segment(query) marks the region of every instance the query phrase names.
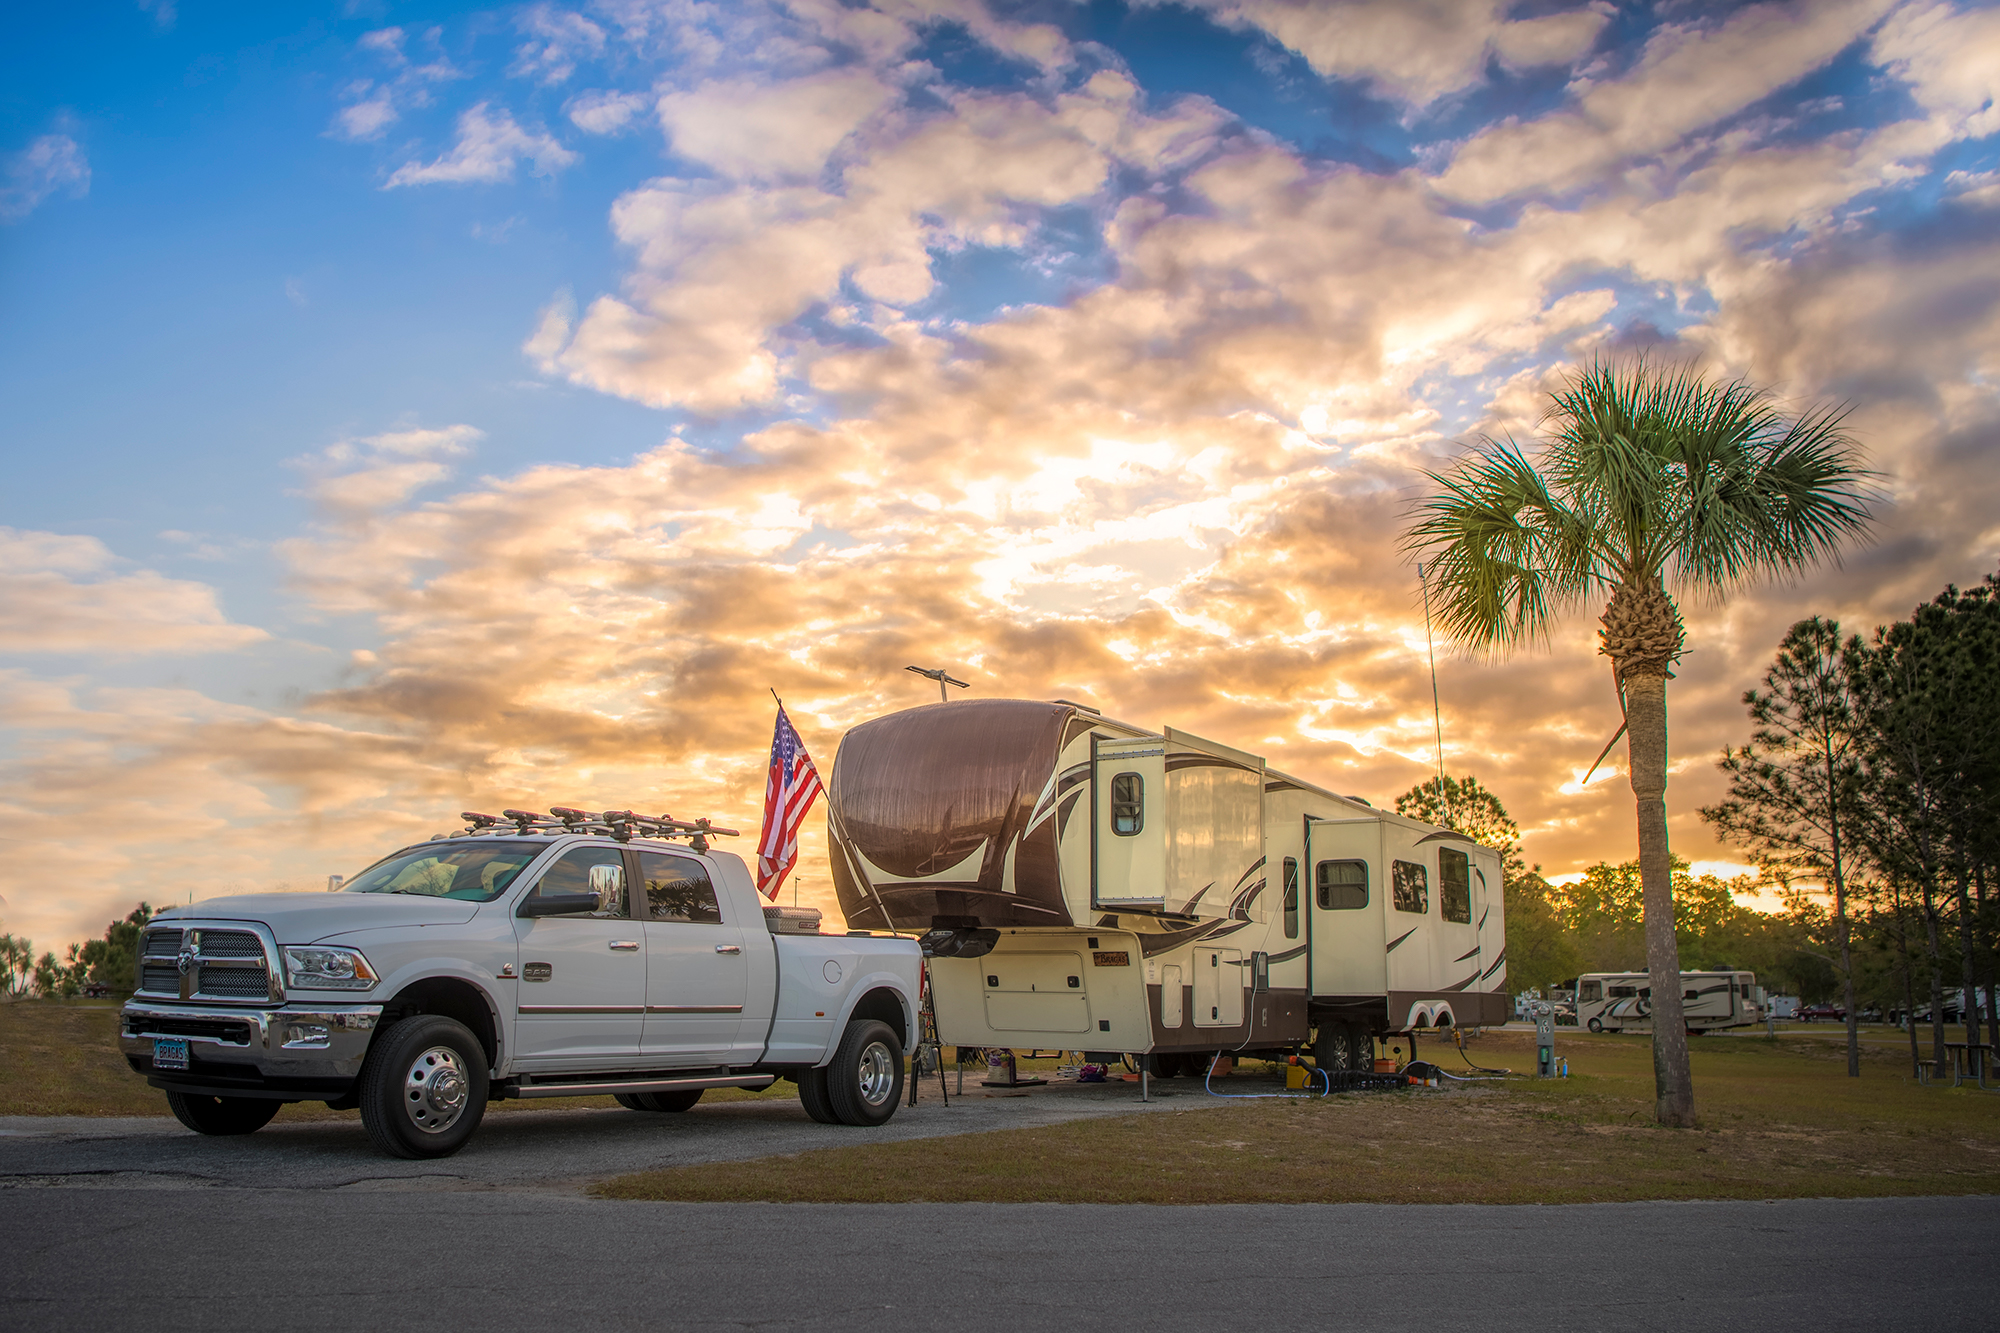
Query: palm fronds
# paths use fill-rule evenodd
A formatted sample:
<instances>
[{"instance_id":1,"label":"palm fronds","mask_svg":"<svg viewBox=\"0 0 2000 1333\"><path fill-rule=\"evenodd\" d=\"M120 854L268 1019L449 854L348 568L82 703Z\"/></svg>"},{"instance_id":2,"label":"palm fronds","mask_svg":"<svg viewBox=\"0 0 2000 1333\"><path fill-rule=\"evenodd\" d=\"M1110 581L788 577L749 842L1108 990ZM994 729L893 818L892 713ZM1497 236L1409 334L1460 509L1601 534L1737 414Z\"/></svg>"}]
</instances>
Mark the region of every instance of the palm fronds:
<instances>
[{"instance_id":1,"label":"palm fronds","mask_svg":"<svg viewBox=\"0 0 2000 1333\"><path fill-rule=\"evenodd\" d=\"M1557 613L1572 608L1594 588L1658 580L1714 594L1756 575L1793 573L1836 556L1841 544L1865 533L1876 492L1840 409L1815 409L1789 418L1766 393L1741 380L1711 381L1689 367L1656 368L1642 359L1622 366L1594 363L1554 393L1537 457L1532 459L1513 441L1482 440L1458 466L1428 476L1435 486L1403 542L1436 570L1441 624L1452 637L1476 646L1500 646L1541 636Z\"/></svg>"}]
</instances>

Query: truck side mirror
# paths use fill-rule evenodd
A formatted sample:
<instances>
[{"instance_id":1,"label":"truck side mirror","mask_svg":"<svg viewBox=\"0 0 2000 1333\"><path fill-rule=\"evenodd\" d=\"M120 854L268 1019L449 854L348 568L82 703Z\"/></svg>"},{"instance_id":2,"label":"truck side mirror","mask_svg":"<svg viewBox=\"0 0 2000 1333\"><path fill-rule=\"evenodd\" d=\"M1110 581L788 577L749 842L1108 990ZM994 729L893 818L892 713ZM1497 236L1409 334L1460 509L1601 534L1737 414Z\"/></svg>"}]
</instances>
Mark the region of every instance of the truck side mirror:
<instances>
[{"instance_id":1,"label":"truck side mirror","mask_svg":"<svg viewBox=\"0 0 2000 1333\"><path fill-rule=\"evenodd\" d=\"M599 910L599 899L595 893L568 893L547 895L533 894L524 899L517 911L517 917L530 918L594 912Z\"/></svg>"}]
</instances>

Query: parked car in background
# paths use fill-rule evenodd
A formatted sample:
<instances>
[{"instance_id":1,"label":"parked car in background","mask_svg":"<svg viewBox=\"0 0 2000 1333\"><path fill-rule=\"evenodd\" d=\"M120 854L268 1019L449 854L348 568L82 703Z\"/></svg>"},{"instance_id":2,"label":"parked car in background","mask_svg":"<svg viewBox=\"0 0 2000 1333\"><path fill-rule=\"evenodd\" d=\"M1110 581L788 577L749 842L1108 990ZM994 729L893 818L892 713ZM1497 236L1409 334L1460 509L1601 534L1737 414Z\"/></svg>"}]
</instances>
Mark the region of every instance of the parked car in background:
<instances>
[{"instance_id":1,"label":"parked car in background","mask_svg":"<svg viewBox=\"0 0 2000 1333\"><path fill-rule=\"evenodd\" d=\"M1844 1021L1846 1015L1844 1008L1830 1004L1822 1003L1800 1007L1795 1016L1796 1021L1806 1022L1822 1020Z\"/></svg>"}]
</instances>

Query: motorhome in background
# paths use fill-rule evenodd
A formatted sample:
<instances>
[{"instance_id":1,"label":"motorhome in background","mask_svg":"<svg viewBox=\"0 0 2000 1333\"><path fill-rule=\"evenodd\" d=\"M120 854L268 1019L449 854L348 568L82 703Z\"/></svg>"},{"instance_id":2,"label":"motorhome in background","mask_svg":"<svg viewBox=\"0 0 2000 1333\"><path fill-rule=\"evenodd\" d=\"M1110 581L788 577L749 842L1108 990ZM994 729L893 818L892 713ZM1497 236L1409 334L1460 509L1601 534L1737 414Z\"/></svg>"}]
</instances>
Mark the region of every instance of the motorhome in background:
<instances>
[{"instance_id":1,"label":"motorhome in background","mask_svg":"<svg viewBox=\"0 0 2000 1333\"><path fill-rule=\"evenodd\" d=\"M1682 971L1684 1021L1690 1031L1703 1031L1761 1023L1765 1019L1765 994L1750 971ZM1575 981L1578 1023L1594 1032L1651 1032L1651 979L1646 972L1581 974Z\"/></svg>"},{"instance_id":2,"label":"motorhome in background","mask_svg":"<svg viewBox=\"0 0 2000 1333\"><path fill-rule=\"evenodd\" d=\"M1310 1043L1323 1064L1365 1068L1377 1034L1506 1021L1508 1008L1499 855L1459 834L1403 817L1270 769L1262 758L1172 728L1153 733L1067 701L963 700L915 708L858 725L842 740L827 788L833 882L850 927L932 932L932 980L940 1037L946 1044L1147 1054L1166 1073L1205 1053L1293 1050Z\"/></svg>"}]
</instances>

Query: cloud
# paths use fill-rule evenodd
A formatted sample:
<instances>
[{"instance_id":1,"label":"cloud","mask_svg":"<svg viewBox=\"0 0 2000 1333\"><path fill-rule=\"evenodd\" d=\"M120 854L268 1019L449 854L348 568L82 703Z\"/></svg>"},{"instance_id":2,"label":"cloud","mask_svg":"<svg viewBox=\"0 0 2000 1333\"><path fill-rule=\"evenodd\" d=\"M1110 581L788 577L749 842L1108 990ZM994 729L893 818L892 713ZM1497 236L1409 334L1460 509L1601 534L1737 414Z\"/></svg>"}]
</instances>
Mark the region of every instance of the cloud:
<instances>
[{"instance_id":1,"label":"cloud","mask_svg":"<svg viewBox=\"0 0 2000 1333\"><path fill-rule=\"evenodd\" d=\"M579 95L567 104L565 112L572 122L587 133L602 135L616 134L628 126L638 114L647 108L652 100L642 94L595 91Z\"/></svg>"},{"instance_id":2,"label":"cloud","mask_svg":"<svg viewBox=\"0 0 2000 1333\"><path fill-rule=\"evenodd\" d=\"M1526 122L1507 121L1474 134L1436 180L1439 189L1455 197L1483 202L1541 189L1565 189L1589 182L1626 159L1656 155L1821 67L1868 31L1896 0L1799 0L1747 6L1714 27L1697 23L1663 25L1650 36L1636 66L1621 78L1584 82L1573 106Z\"/></svg>"},{"instance_id":3,"label":"cloud","mask_svg":"<svg viewBox=\"0 0 2000 1333\"><path fill-rule=\"evenodd\" d=\"M577 62L596 58L604 52L606 36L604 29L582 15L547 4L537 4L526 10L517 20L517 27L529 39L517 47L515 61L509 72L517 76L532 77L545 84L561 83L573 75Z\"/></svg>"},{"instance_id":4,"label":"cloud","mask_svg":"<svg viewBox=\"0 0 2000 1333\"><path fill-rule=\"evenodd\" d=\"M62 654L114 659L145 655L223 652L268 639L263 629L230 623L217 604L215 590L205 584L166 578L153 571L110 573L116 562L110 551L94 538L0 528L0 652L15 654Z\"/></svg>"},{"instance_id":5,"label":"cloud","mask_svg":"<svg viewBox=\"0 0 2000 1333\"><path fill-rule=\"evenodd\" d=\"M458 138L451 152L426 165L411 161L396 170L382 188L439 183L495 183L513 180L518 161L531 160L534 174L550 177L578 159L551 136L523 131L504 108L496 116L489 113L490 103L481 102L464 113L458 121Z\"/></svg>"},{"instance_id":6,"label":"cloud","mask_svg":"<svg viewBox=\"0 0 2000 1333\"><path fill-rule=\"evenodd\" d=\"M1383 95L1421 107L1482 81L1491 58L1517 68L1573 62L1591 49L1608 19L1609 5L1592 5L1517 20L1506 17L1515 6L1505 0L1287 0L1173 0L1204 12L1221 25L1259 30L1300 55L1323 77L1365 80Z\"/></svg>"},{"instance_id":7,"label":"cloud","mask_svg":"<svg viewBox=\"0 0 2000 1333\"><path fill-rule=\"evenodd\" d=\"M379 84L372 78L355 79L339 94L346 104L337 110L328 131L332 137L358 142L378 140L389 126L399 120L404 109L428 107L433 99L431 86L464 77L463 73L441 56L426 64L413 64L405 49L409 35L401 27L390 27L363 34L356 46L387 67L392 74ZM435 45L438 31L434 30L425 35Z\"/></svg>"},{"instance_id":8,"label":"cloud","mask_svg":"<svg viewBox=\"0 0 2000 1333\"><path fill-rule=\"evenodd\" d=\"M60 191L75 199L87 195L92 177L85 153L76 140L66 133L53 133L36 138L23 150L6 156L0 168L0 221L12 222L25 218L50 196Z\"/></svg>"},{"instance_id":9,"label":"cloud","mask_svg":"<svg viewBox=\"0 0 2000 1333\"><path fill-rule=\"evenodd\" d=\"M1208 150L1222 127L1214 107L1193 98L1153 113L1140 106L1129 78L1105 71L1075 90L1045 101L1019 94L957 96L941 109L922 113L893 107L894 89L856 76L785 82L764 99L714 86L661 104L677 151L712 167L722 179L663 178L622 196L613 207L613 228L638 261L624 295L593 300L562 350L552 352L547 322L535 343L538 358L580 382L652 403L722 411L776 397L791 367L783 329L852 285L861 297L888 307L909 306L932 292L934 253L970 245L1021 246L1037 212L1093 198L1121 163L1147 173L1182 167ZM838 158L839 180L818 180L823 164Z\"/></svg>"},{"instance_id":10,"label":"cloud","mask_svg":"<svg viewBox=\"0 0 2000 1333\"><path fill-rule=\"evenodd\" d=\"M385 86L368 91L371 86L364 80L360 88L366 95L344 107L336 113L334 125L336 135L354 142L379 138L385 130L400 117L394 103L392 90Z\"/></svg>"},{"instance_id":11,"label":"cloud","mask_svg":"<svg viewBox=\"0 0 2000 1333\"><path fill-rule=\"evenodd\" d=\"M1989 8L1959 12L1944 4L1911 4L1901 8L1884 23L1873 45L1875 55L1896 77L1909 83L1915 100L1946 126L1950 138L1977 138L2000 132L2000 12Z\"/></svg>"},{"instance_id":12,"label":"cloud","mask_svg":"<svg viewBox=\"0 0 2000 1333\"><path fill-rule=\"evenodd\" d=\"M317 454L292 461L311 478L304 493L327 515L355 521L401 503L419 490L449 477L452 471L446 460L467 454L484 433L462 423L438 429L414 429L340 441Z\"/></svg>"}]
</instances>

